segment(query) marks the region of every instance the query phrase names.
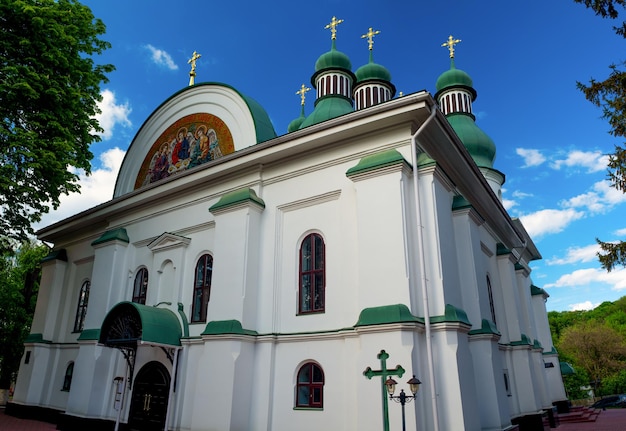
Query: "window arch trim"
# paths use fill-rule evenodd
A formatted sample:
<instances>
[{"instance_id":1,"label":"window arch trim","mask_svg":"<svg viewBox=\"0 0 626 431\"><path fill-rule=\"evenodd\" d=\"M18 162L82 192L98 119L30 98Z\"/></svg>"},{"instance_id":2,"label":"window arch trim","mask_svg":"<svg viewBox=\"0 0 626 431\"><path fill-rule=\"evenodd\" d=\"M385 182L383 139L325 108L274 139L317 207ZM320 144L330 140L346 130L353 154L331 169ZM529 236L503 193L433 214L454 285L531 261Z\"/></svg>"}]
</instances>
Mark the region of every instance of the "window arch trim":
<instances>
[{"instance_id":1,"label":"window arch trim","mask_svg":"<svg viewBox=\"0 0 626 431\"><path fill-rule=\"evenodd\" d=\"M317 362L311 361L307 361L299 367L296 374L295 395L295 400L294 404L295 408L319 409L323 409L325 376L322 368Z\"/></svg>"}]
</instances>

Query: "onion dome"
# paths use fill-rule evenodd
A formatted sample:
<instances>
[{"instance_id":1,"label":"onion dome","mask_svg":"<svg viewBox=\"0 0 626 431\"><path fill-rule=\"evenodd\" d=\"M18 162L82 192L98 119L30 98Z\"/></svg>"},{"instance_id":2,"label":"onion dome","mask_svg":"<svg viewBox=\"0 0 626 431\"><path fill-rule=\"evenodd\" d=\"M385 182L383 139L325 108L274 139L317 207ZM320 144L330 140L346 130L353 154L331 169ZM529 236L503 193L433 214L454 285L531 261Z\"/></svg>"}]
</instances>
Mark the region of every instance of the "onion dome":
<instances>
[{"instance_id":1,"label":"onion dome","mask_svg":"<svg viewBox=\"0 0 626 431\"><path fill-rule=\"evenodd\" d=\"M321 55L317 60L315 64L315 71L319 72L323 71L327 69L343 69L351 71L352 67L349 57L345 54L336 49L335 39L332 42L331 50Z\"/></svg>"},{"instance_id":2,"label":"onion dome","mask_svg":"<svg viewBox=\"0 0 626 431\"><path fill-rule=\"evenodd\" d=\"M450 87L464 87L471 90L475 99L476 95L473 86L473 82L471 78L467 73L462 70L456 68L454 64L454 59L451 59L451 68L447 71L441 74L436 82L436 89L438 93L443 90Z\"/></svg>"},{"instance_id":3,"label":"onion dome","mask_svg":"<svg viewBox=\"0 0 626 431\"><path fill-rule=\"evenodd\" d=\"M493 164L496 156L496 146L492 139L475 124L473 116L467 115L463 113L452 113L447 116L448 121L459 137L461 141L469 152L477 165L481 167L493 168Z\"/></svg>"},{"instance_id":4,"label":"onion dome","mask_svg":"<svg viewBox=\"0 0 626 431\"><path fill-rule=\"evenodd\" d=\"M297 118L291 121L288 126L288 131L289 133L295 131L299 129L306 118L304 114L304 105L302 108L301 115Z\"/></svg>"},{"instance_id":5,"label":"onion dome","mask_svg":"<svg viewBox=\"0 0 626 431\"><path fill-rule=\"evenodd\" d=\"M392 99L395 94L395 87L391 82L391 73L383 66L373 61L373 37L381 32L375 31L370 27L367 33L361 36L361 38L367 38L369 49L369 62L358 69L355 74L356 78L356 83L354 89L354 98L357 110L362 109L385 102Z\"/></svg>"},{"instance_id":6,"label":"onion dome","mask_svg":"<svg viewBox=\"0 0 626 431\"><path fill-rule=\"evenodd\" d=\"M304 109L305 103L306 93L312 89L303 84L302 83L300 90L297 91L296 94L301 96L301 112L299 117L291 121L288 126L288 132L292 132L299 129L306 118L304 114L305 114Z\"/></svg>"},{"instance_id":7,"label":"onion dome","mask_svg":"<svg viewBox=\"0 0 626 431\"><path fill-rule=\"evenodd\" d=\"M449 70L441 74L437 80L436 85L437 92L435 96L440 108L478 166L482 168L493 168L496 152L496 147L492 139L476 125L474 115L472 111L472 103L477 96L471 77L465 72L456 68L454 62L454 45L461 41L450 36L447 42L442 45L449 48L451 65Z\"/></svg>"},{"instance_id":8,"label":"onion dome","mask_svg":"<svg viewBox=\"0 0 626 431\"><path fill-rule=\"evenodd\" d=\"M357 83L370 80L377 80L389 82L391 81L391 74L388 69L381 65L373 62L372 55L370 51L370 62L358 68L355 74L357 79Z\"/></svg>"},{"instance_id":9,"label":"onion dome","mask_svg":"<svg viewBox=\"0 0 626 431\"><path fill-rule=\"evenodd\" d=\"M315 71L310 81L316 90L316 98L314 111L302 122L300 128L302 128L328 120L354 111L351 98L353 85L356 79L351 70L351 63L348 57L336 49L336 26L344 21L333 17L331 23L324 28L331 29L331 50L318 58L315 65Z\"/></svg>"}]
</instances>

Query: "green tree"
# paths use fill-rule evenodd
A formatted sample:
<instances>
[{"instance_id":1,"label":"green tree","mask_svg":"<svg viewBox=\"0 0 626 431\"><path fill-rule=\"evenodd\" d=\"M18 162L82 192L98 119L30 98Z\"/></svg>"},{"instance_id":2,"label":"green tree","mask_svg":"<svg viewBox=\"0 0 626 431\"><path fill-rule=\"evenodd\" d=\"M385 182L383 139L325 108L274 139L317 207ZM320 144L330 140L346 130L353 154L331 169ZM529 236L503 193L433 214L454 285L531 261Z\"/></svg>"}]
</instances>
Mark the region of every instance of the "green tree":
<instances>
[{"instance_id":1,"label":"green tree","mask_svg":"<svg viewBox=\"0 0 626 431\"><path fill-rule=\"evenodd\" d=\"M578 86L583 92L586 98L597 106L602 108L603 118L607 119L611 127L610 134L617 137L626 137L626 72L622 69L626 63L621 59L619 63L610 65L609 77L602 81L591 80L588 85L579 82ZM600 263L607 271L611 271L617 265L626 266L626 241L606 242L596 239L602 250L598 254ZM617 144L613 153L609 155L608 176L613 186L618 190L626 193L626 148ZM620 12L626 5L626 0L573 0L577 3L581 3L594 11L598 15L604 18L617 19ZM626 21L617 26L613 27L616 33L622 37L626 37Z\"/></svg>"},{"instance_id":2,"label":"green tree","mask_svg":"<svg viewBox=\"0 0 626 431\"><path fill-rule=\"evenodd\" d=\"M565 357L572 358L576 368L582 368L597 388L601 381L626 369L626 345L623 337L614 329L604 323L593 320L578 323L565 329L562 334L557 349Z\"/></svg>"},{"instance_id":3,"label":"green tree","mask_svg":"<svg viewBox=\"0 0 626 431\"><path fill-rule=\"evenodd\" d=\"M77 168L90 174L90 160L94 157L89 148L90 144L100 139L96 132L103 131L94 117L98 112L97 102L101 100L100 84L108 82L105 74L115 69L112 65L96 65L91 57L111 47L109 43L98 38L106 29L101 20L95 19L90 9L75 0L1 0L0 5L0 231L0 250L10 248L10 238L24 241L32 230L31 224L40 220L43 214L58 207L60 194L79 191Z\"/></svg>"},{"instance_id":4,"label":"green tree","mask_svg":"<svg viewBox=\"0 0 626 431\"><path fill-rule=\"evenodd\" d=\"M41 260L48 254L48 246L31 242L24 242L15 253L4 252L0 258L0 344L2 348L0 352L0 389L8 389L18 370L20 361L23 351L23 343L29 332L35 308L40 276Z\"/></svg>"}]
</instances>

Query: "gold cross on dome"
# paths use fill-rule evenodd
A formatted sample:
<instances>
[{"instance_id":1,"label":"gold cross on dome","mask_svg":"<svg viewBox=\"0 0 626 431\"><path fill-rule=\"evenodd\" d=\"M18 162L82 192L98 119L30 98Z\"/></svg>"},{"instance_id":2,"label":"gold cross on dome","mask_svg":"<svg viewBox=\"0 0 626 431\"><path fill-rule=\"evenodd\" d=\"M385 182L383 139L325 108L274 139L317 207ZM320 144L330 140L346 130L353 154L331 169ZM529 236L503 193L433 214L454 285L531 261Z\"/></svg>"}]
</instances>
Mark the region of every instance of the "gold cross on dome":
<instances>
[{"instance_id":1,"label":"gold cross on dome","mask_svg":"<svg viewBox=\"0 0 626 431\"><path fill-rule=\"evenodd\" d=\"M194 85L194 79L196 75L196 62L201 56L201 54L199 54L195 51L194 50L192 57L188 60L188 64L191 64L191 70L189 73L190 77L189 86Z\"/></svg>"},{"instance_id":2,"label":"gold cross on dome","mask_svg":"<svg viewBox=\"0 0 626 431\"><path fill-rule=\"evenodd\" d=\"M451 59L454 58L454 45L455 45L461 42L461 40L459 39L454 39L452 35L451 34L448 38L447 42L444 43L440 46L444 47L448 47L450 55L449 53Z\"/></svg>"},{"instance_id":3,"label":"gold cross on dome","mask_svg":"<svg viewBox=\"0 0 626 431\"><path fill-rule=\"evenodd\" d=\"M336 39L336 27L344 21L345 20L341 19L337 20L335 16L333 16L331 22L324 27L326 29L330 29L331 31L331 39L334 40Z\"/></svg>"},{"instance_id":4,"label":"gold cross on dome","mask_svg":"<svg viewBox=\"0 0 626 431\"><path fill-rule=\"evenodd\" d=\"M373 48L373 44L374 42L373 37L376 35L380 34L380 31L376 30L377 31L373 31L372 27L370 27L367 33L361 36L361 38L367 38L368 42L368 45L370 52Z\"/></svg>"},{"instance_id":5,"label":"gold cross on dome","mask_svg":"<svg viewBox=\"0 0 626 431\"><path fill-rule=\"evenodd\" d=\"M311 90L311 88L305 86L303 83L299 91L296 92L296 94L301 96L301 105L304 106L305 102L305 93Z\"/></svg>"}]
</instances>

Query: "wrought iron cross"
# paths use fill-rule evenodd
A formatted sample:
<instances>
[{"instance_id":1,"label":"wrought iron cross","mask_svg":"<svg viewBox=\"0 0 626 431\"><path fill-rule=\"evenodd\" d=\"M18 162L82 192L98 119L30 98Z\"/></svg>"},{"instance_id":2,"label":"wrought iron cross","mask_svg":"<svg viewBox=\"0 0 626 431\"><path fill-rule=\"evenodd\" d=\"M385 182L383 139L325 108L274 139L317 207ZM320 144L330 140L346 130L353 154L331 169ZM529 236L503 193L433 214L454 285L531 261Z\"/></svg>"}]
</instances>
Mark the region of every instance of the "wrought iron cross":
<instances>
[{"instance_id":1,"label":"wrought iron cross","mask_svg":"<svg viewBox=\"0 0 626 431\"><path fill-rule=\"evenodd\" d=\"M389 357L385 350L381 350L377 357L381 361L381 366L380 370L372 370L371 367L367 367L363 374L366 377L371 380L375 376L381 376L381 385L383 408L383 427L384 431L389 431L388 404L387 392L385 384L388 377L393 376L401 378L405 371L403 367L398 364L395 369L387 369L386 361Z\"/></svg>"}]
</instances>

